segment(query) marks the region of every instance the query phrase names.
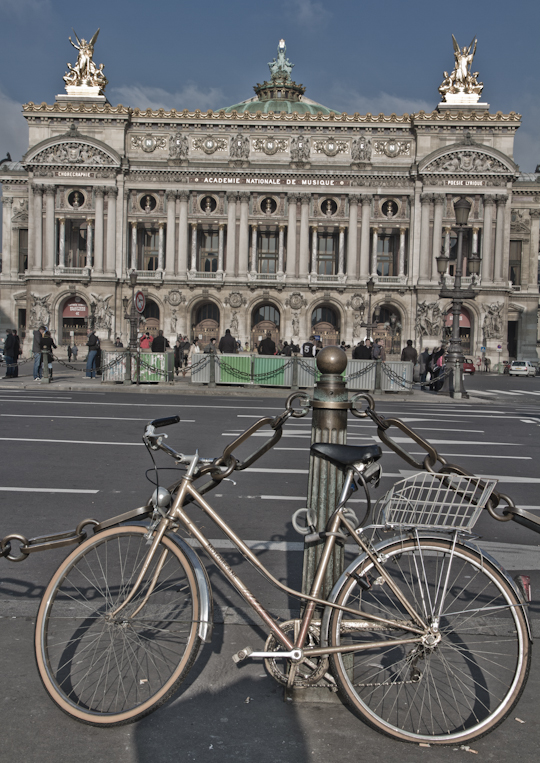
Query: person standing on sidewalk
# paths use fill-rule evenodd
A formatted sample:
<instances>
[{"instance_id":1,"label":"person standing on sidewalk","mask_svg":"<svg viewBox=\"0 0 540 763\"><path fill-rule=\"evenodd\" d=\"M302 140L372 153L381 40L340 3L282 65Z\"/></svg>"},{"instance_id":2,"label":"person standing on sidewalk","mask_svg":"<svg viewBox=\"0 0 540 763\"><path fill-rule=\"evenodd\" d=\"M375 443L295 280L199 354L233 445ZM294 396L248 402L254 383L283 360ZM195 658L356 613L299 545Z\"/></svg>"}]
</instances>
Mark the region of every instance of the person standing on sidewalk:
<instances>
[{"instance_id":1,"label":"person standing on sidewalk","mask_svg":"<svg viewBox=\"0 0 540 763\"><path fill-rule=\"evenodd\" d=\"M417 351L413 346L412 339L408 339L405 347L402 351L401 356L401 361L406 362L412 362L414 367L418 361L418 355Z\"/></svg>"},{"instance_id":2,"label":"person standing on sidewalk","mask_svg":"<svg viewBox=\"0 0 540 763\"><path fill-rule=\"evenodd\" d=\"M69 364L71 361L72 353L72 349L71 344L68 344L67 350L68 362Z\"/></svg>"},{"instance_id":3,"label":"person standing on sidewalk","mask_svg":"<svg viewBox=\"0 0 540 763\"><path fill-rule=\"evenodd\" d=\"M381 339L377 338L372 349L372 355L373 359L377 360L386 361L386 356L385 349Z\"/></svg>"},{"instance_id":4,"label":"person standing on sidewalk","mask_svg":"<svg viewBox=\"0 0 540 763\"><path fill-rule=\"evenodd\" d=\"M18 378L18 360L22 352L20 341L18 334L16 329L12 329L13 343L13 351L14 363L11 374L12 378Z\"/></svg>"},{"instance_id":5,"label":"person standing on sidewalk","mask_svg":"<svg viewBox=\"0 0 540 763\"><path fill-rule=\"evenodd\" d=\"M230 328L225 330L225 335L221 337L218 348L221 353L236 353L237 349L237 344L235 338L231 334Z\"/></svg>"},{"instance_id":6,"label":"person standing on sidewalk","mask_svg":"<svg viewBox=\"0 0 540 763\"><path fill-rule=\"evenodd\" d=\"M52 350L57 348L57 347L53 340L49 331L46 331L40 341L41 351L47 351L47 361L48 375L51 381L53 377L52 365L53 357Z\"/></svg>"},{"instance_id":7,"label":"person standing on sidewalk","mask_svg":"<svg viewBox=\"0 0 540 763\"><path fill-rule=\"evenodd\" d=\"M16 358L15 358L13 337L11 329L6 329L6 337L4 345L4 360L6 364L6 375L2 378L12 378L13 374L13 368Z\"/></svg>"},{"instance_id":8,"label":"person standing on sidewalk","mask_svg":"<svg viewBox=\"0 0 540 763\"><path fill-rule=\"evenodd\" d=\"M40 381L42 377L42 360L40 343L43 335L47 329L42 325L33 332L33 337L32 352L34 357L33 376L34 381Z\"/></svg>"},{"instance_id":9,"label":"person standing on sidewalk","mask_svg":"<svg viewBox=\"0 0 540 763\"><path fill-rule=\"evenodd\" d=\"M99 339L95 334L93 330L87 330L88 340L86 344L88 347L88 353L86 369L86 378L96 378L96 366L97 356L100 345Z\"/></svg>"},{"instance_id":10,"label":"person standing on sidewalk","mask_svg":"<svg viewBox=\"0 0 540 763\"><path fill-rule=\"evenodd\" d=\"M74 362L78 361L77 360L78 354L78 348L76 344L74 342L72 349L72 353Z\"/></svg>"},{"instance_id":11,"label":"person standing on sidewalk","mask_svg":"<svg viewBox=\"0 0 540 763\"><path fill-rule=\"evenodd\" d=\"M170 347L170 344L167 338L163 336L163 331L159 330L157 338L155 337L151 345L151 351L154 353L162 353L166 351L166 348Z\"/></svg>"}]
</instances>

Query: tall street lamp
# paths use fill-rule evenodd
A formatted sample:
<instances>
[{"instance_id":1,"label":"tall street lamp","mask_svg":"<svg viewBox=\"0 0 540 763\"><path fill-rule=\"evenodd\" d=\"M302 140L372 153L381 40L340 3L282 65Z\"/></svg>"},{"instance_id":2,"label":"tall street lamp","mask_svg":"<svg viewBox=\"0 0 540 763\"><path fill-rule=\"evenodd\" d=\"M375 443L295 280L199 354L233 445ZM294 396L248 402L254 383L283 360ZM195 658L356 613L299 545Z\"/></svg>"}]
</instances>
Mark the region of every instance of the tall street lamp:
<instances>
[{"instance_id":1,"label":"tall street lamp","mask_svg":"<svg viewBox=\"0 0 540 763\"><path fill-rule=\"evenodd\" d=\"M469 398L464 388L463 373L463 365L464 359L460 334L459 321L464 300L476 298L474 289L461 287L463 260L463 231L468 221L471 205L466 198L460 197L454 204L455 217L458 228L457 255L453 290L448 288L444 285L439 294L440 299L452 299L452 331L447 358L447 363L452 369L453 388L451 384L449 389L451 397L458 399ZM480 260L478 256L473 255L468 258L468 266L470 274L478 274L480 267ZM436 258L438 271L442 278L447 269L449 258L442 255Z\"/></svg>"},{"instance_id":2,"label":"tall street lamp","mask_svg":"<svg viewBox=\"0 0 540 763\"><path fill-rule=\"evenodd\" d=\"M372 334L376 324L373 323L372 318L373 318L372 311L372 297L374 293L375 289L375 282L372 276L366 283L366 287L368 292L368 322L361 322L361 326L367 329L367 339L373 340Z\"/></svg>"},{"instance_id":3,"label":"tall street lamp","mask_svg":"<svg viewBox=\"0 0 540 763\"><path fill-rule=\"evenodd\" d=\"M137 284L137 274L136 270L132 270L129 275L129 279L132 292L131 299L131 309L129 315L127 312L128 298L124 297L123 302L125 319L130 321L130 334L129 347L130 351L135 351L137 348L137 314L135 304L135 287Z\"/></svg>"}]
</instances>

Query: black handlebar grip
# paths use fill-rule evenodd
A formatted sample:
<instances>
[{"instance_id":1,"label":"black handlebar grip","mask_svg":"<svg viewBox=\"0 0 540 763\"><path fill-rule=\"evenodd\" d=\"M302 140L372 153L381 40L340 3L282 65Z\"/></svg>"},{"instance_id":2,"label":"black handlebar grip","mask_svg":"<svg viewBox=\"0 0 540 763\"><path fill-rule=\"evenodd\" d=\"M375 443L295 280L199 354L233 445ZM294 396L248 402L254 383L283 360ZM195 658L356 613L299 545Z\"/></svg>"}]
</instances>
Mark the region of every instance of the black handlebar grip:
<instances>
[{"instance_id":1,"label":"black handlebar grip","mask_svg":"<svg viewBox=\"0 0 540 763\"><path fill-rule=\"evenodd\" d=\"M179 415L174 415L176 416L167 417L156 419L151 422L151 425L155 427L163 427L179 423L181 419Z\"/></svg>"}]
</instances>

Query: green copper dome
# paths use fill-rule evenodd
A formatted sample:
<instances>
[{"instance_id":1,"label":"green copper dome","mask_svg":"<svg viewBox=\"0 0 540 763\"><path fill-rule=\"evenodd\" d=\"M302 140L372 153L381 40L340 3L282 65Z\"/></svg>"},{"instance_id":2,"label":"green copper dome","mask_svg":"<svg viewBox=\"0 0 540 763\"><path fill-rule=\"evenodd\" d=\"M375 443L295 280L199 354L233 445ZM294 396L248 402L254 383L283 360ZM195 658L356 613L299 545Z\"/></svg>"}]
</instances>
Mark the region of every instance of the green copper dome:
<instances>
[{"instance_id":1,"label":"green copper dome","mask_svg":"<svg viewBox=\"0 0 540 763\"><path fill-rule=\"evenodd\" d=\"M290 75L294 65L286 57L286 50L285 41L281 39L278 46L278 57L268 64L271 72L271 80L254 86L256 96L224 109L226 113L236 112L241 113L271 112L278 113L282 112L304 114L321 114L340 113L303 96L306 88L293 81Z\"/></svg>"}]
</instances>

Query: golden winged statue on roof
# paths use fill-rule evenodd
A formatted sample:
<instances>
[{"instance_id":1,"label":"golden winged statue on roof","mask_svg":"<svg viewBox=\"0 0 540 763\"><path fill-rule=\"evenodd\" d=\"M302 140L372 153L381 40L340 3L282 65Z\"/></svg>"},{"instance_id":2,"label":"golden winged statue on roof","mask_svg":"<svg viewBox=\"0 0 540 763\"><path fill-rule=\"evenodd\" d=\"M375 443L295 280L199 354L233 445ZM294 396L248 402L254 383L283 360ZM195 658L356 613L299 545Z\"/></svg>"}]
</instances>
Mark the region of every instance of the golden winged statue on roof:
<instances>
[{"instance_id":1,"label":"golden winged statue on roof","mask_svg":"<svg viewBox=\"0 0 540 763\"><path fill-rule=\"evenodd\" d=\"M67 64L69 70L63 78L67 86L77 86L98 87L102 90L106 87L107 81L103 71L104 65L100 64L99 69L93 61L94 46L100 31L99 27L88 43L84 38L79 39L74 29L75 42L69 37L70 44L78 51L78 58L75 66Z\"/></svg>"}]
</instances>

